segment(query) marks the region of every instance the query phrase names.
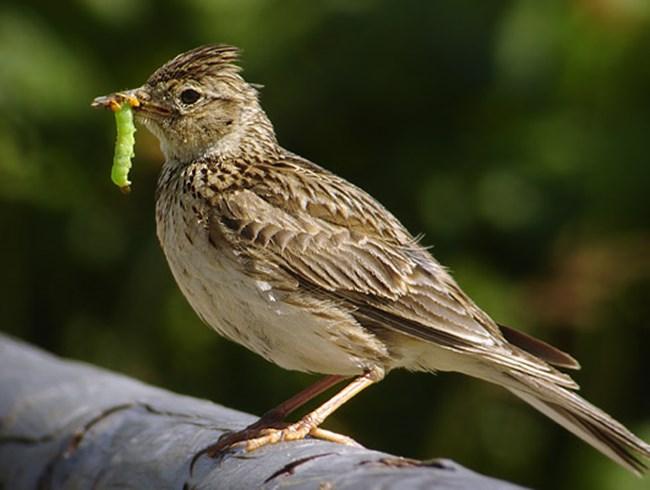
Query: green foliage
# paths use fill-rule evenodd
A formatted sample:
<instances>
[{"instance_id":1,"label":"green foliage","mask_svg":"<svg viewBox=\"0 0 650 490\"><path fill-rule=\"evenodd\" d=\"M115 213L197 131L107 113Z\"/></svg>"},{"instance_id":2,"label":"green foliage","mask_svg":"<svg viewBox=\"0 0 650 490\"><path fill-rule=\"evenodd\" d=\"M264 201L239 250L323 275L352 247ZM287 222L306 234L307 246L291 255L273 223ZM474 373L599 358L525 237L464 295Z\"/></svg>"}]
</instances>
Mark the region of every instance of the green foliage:
<instances>
[{"instance_id":1,"label":"green foliage","mask_svg":"<svg viewBox=\"0 0 650 490\"><path fill-rule=\"evenodd\" d=\"M0 8L0 188L2 328L56 352L106 366L173 389L259 414L312 381L311 376L285 372L202 327L176 288L155 239L153 209L155 182L161 159L156 140L145 131L139 132L133 176L137 189L125 198L106 179L112 153L113 119L89 108L92 97L139 85L152 70L177 53L203 43L226 42L244 47L245 76L264 85L263 102L285 146L349 178L385 203L414 233L425 232L424 243L454 272L462 286L499 321L524 329L576 354L584 368L577 376L586 396L649 437L650 396L647 348L650 344L649 163L650 9L646 0L522 1L509 2L349 0L121 1L80 0L62 8L55 2L6 0ZM454 375L429 376L398 372L348 405L326 424L374 447L413 457L448 456L476 469L538 488L642 488L643 484L500 389Z\"/></svg>"}]
</instances>

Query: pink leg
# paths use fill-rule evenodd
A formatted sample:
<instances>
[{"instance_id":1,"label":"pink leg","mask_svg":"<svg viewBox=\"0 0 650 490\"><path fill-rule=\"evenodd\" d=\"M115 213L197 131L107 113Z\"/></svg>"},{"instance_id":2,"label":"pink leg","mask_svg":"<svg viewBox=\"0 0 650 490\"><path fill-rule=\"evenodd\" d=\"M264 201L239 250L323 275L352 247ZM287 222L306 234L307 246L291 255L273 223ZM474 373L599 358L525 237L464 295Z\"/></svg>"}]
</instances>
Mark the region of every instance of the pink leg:
<instances>
[{"instance_id":1,"label":"pink leg","mask_svg":"<svg viewBox=\"0 0 650 490\"><path fill-rule=\"evenodd\" d=\"M325 391L339 383L347 377L338 375L330 375L320 379L316 382L271 410L265 413L260 419L274 421L283 420L285 417Z\"/></svg>"},{"instance_id":2,"label":"pink leg","mask_svg":"<svg viewBox=\"0 0 650 490\"><path fill-rule=\"evenodd\" d=\"M251 438L258 437L261 431L278 425L285 426L289 424L279 424L285 417L325 391L339 383L347 377L339 375L329 375L321 379L266 413L257 421L244 429L240 431L225 434L214 444L204 449L197 454L194 459L195 460L201 455L206 453L211 457L216 456L220 451L237 443Z\"/></svg>"},{"instance_id":3,"label":"pink leg","mask_svg":"<svg viewBox=\"0 0 650 490\"><path fill-rule=\"evenodd\" d=\"M248 452L267 445L283 441L300 440L310 435L334 442L358 445L348 437L322 430L318 426L330 415L341 406L364 389L377 382L383 378L383 371L375 370L357 377L330 399L295 423L280 429L270 427L260 430L257 435L252 438L247 438L245 447Z\"/></svg>"}]
</instances>

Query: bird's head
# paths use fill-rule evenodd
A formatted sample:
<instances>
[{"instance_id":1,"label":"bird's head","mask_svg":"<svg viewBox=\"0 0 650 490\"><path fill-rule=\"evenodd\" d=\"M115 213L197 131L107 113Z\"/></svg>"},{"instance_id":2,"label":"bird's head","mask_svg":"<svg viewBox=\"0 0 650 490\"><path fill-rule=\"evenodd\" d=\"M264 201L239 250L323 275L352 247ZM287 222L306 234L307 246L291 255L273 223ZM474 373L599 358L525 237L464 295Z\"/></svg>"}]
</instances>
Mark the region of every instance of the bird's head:
<instances>
[{"instance_id":1,"label":"bird's head","mask_svg":"<svg viewBox=\"0 0 650 490\"><path fill-rule=\"evenodd\" d=\"M236 63L238 59L238 48L225 45L206 45L178 55L155 71L144 85L135 89L122 91L95 99L93 106L108 106L129 101L134 109L136 121L142 123L156 135L167 158L184 162L212 153L235 154L254 131L259 144L275 144L275 138L271 124L259 105L257 88L245 81L240 74L241 69Z\"/></svg>"}]
</instances>

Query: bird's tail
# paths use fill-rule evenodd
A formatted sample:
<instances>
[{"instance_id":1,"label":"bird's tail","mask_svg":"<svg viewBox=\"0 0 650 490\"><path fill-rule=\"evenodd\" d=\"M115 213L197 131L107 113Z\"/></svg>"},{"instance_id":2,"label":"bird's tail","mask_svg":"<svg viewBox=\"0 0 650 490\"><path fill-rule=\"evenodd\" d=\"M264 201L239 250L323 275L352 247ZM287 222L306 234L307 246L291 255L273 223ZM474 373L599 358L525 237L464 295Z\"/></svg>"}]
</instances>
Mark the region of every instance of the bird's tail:
<instances>
[{"instance_id":1,"label":"bird's tail","mask_svg":"<svg viewBox=\"0 0 650 490\"><path fill-rule=\"evenodd\" d=\"M500 384L544 414L622 466L641 476L647 471L650 458L650 446L632 433L620 423L569 389L559 386L551 381L515 371L509 371L489 381Z\"/></svg>"}]
</instances>

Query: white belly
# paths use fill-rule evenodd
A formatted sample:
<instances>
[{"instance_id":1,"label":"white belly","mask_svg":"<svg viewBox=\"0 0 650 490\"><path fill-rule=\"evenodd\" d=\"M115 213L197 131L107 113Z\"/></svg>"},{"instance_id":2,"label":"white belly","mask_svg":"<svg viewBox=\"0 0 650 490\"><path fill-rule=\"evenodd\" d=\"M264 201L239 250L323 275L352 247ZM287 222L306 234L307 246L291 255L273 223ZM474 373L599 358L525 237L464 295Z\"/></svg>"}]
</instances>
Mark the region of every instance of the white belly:
<instances>
[{"instance_id":1,"label":"white belly","mask_svg":"<svg viewBox=\"0 0 650 490\"><path fill-rule=\"evenodd\" d=\"M158 235L172 272L181 290L195 311L203 321L222 335L242 345L286 369L327 374L356 375L371 367L384 364L389 355L383 343L361 326L346 312L328 310L329 318L311 313L309 309L284 303L268 283L255 280L242 272L233 255L219 250L209 242L207 232L194 216L185 213L178 202L157 203L157 219Z\"/></svg>"}]
</instances>

